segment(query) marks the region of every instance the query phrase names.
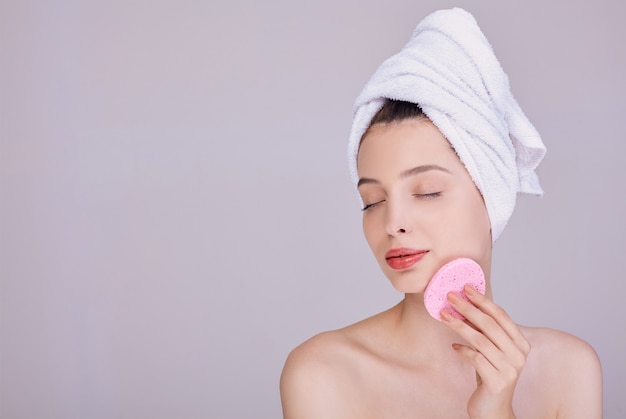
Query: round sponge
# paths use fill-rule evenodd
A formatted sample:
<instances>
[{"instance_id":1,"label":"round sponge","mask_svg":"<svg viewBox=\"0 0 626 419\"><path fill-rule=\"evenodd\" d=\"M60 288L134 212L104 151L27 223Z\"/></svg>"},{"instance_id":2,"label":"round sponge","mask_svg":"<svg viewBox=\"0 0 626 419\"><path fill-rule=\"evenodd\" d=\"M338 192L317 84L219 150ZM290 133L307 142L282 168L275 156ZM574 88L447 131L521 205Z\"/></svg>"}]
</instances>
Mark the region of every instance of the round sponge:
<instances>
[{"instance_id":1,"label":"round sponge","mask_svg":"<svg viewBox=\"0 0 626 419\"><path fill-rule=\"evenodd\" d=\"M438 270L427 285L424 295L424 304L429 314L437 320L441 320L440 313L444 309L452 314L456 318L463 320L465 318L449 304L447 297L448 293L452 292L456 293L463 299L468 300L463 291L463 287L467 284L474 287L480 294L485 294L485 277L480 265L471 259L467 258L459 258L447 263Z\"/></svg>"}]
</instances>

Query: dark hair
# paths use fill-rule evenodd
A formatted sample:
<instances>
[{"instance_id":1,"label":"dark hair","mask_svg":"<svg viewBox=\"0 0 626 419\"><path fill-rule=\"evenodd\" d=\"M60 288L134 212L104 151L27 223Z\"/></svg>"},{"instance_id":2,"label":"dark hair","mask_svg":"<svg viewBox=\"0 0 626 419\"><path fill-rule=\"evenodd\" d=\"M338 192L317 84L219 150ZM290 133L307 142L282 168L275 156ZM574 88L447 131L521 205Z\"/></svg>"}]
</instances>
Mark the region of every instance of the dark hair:
<instances>
[{"instance_id":1,"label":"dark hair","mask_svg":"<svg viewBox=\"0 0 626 419\"><path fill-rule=\"evenodd\" d=\"M409 102L390 99L386 99L385 103L372 119L368 127L361 138L361 141L367 135L369 131L375 124L384 123L399 122L407 119L416 118L426 118L426 116L419 105Z\"/></svg>"}]
</instances>

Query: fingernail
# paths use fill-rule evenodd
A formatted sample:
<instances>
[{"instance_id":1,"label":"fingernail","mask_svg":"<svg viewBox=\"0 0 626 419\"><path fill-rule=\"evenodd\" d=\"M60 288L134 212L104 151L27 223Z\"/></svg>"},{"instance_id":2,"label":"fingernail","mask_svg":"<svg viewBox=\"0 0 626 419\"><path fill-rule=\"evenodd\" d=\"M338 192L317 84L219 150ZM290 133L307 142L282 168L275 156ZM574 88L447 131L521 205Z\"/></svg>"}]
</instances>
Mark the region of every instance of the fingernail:
<instances>
[{"instance_id":1,"label":"fingernail","mask_svg":"<svg viewBox=\"0 0 626 419\"><path fill-rule=\"evenodd\" d=\"M441 319L447 322L451 321L453 318L453 316L448 311L444 310L443 309L440 313L440 315Z\"/></svg>"},{"instance_id":2,"label":"fingernail","mask_svg":"<svg viewBox=\"0 0 626 419\"><path fill-rule=\"evenodd\" d=\"M450 292L448 295L448 299L450 303L455 304L459 303L461 300L461 298L455 293L454 292Z\"/></svg>"},{"instance_id":3,"label":"fingernail","mask_svg":"<svg viewBox=\"0 0 626 419\"><path fill-rule=\"evenodd\" d=\"M466 295L471 296L473 296L477 294L477 292L475 288L469 285L465 285L464 287L464 291Z\"/></svg>"}]
</instances>

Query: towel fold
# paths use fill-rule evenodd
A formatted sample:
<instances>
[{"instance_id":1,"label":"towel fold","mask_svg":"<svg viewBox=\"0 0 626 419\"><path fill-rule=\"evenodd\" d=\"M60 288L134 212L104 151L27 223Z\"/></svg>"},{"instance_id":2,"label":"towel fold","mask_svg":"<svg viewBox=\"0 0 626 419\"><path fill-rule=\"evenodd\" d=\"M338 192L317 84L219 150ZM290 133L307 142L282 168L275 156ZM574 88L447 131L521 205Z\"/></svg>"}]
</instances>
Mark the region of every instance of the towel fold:
<instances>
[{"instance_id":1,"label":"towel fold","mask_svg":"<svg viewBox=\"0 0 626 419\"><path fill-rule=\"evenodd\" d=\"M523 112L511 93L508 80L488 41L471 14L461 8L436 11L418 24L409 41L400 52L383 62L368 82L355 102L353 122L349 140L349 161L352 178L357 181L357 157L360 141L371 120L387 99L401 100L417 104L450 142L483 196L491 223L493 242L498 238L513 212L517 193L543 194L535 169L547 151L538 133Z\"/></svg>"}]
</instances>

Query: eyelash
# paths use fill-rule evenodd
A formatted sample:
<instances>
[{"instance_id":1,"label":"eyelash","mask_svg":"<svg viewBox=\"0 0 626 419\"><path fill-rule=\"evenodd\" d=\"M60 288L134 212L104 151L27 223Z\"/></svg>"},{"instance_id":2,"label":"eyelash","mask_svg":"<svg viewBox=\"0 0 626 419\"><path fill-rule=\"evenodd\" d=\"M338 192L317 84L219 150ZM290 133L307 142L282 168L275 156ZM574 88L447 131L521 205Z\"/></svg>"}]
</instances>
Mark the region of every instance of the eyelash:
<instances>
[{"instance_id":1,"label":"eyelash","mask_svg":"<svg viewBox=\"0 0 626 419\"><path fill-rule=\"evenodd\" d=\"M441 195L441 192L432 192L434 193L422 194L414 194L413 196L417 198L426 199L430 199L438 197Z\"/></svg>"},{"instance_id":2,"label":"eyelash","mask_svg":"<svg viewBox=\"0 0 626 419\"><path fill-rule=\"evenodd\" d=\"M432 192L434 193L422 194L414 194L413 196L420 199L432 199L441 196L441 192ZM365 205L362 209L362 211L366 211L371 209L375 207L381 203L385 201L386 200L382 200L369 204Z\"/></svg>"},{"instance_id":3,"label":"eyelash","mask_svg":"<svg viewBox=\"0 0 626 419\"><path fill-rule=\"evenodd\" d=\"M381 203L385 201L384 200L373 203L365 205L362 209L363 213L364 212L375 207L376 206Z\"/></svg>"}]
</instances>

